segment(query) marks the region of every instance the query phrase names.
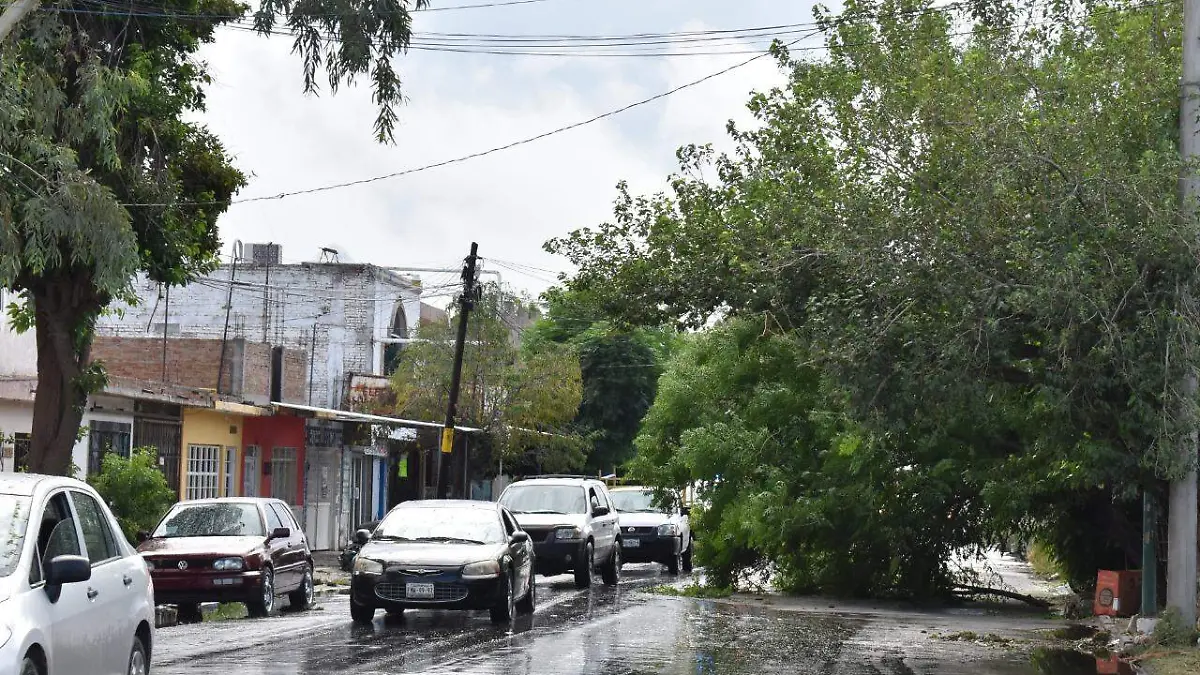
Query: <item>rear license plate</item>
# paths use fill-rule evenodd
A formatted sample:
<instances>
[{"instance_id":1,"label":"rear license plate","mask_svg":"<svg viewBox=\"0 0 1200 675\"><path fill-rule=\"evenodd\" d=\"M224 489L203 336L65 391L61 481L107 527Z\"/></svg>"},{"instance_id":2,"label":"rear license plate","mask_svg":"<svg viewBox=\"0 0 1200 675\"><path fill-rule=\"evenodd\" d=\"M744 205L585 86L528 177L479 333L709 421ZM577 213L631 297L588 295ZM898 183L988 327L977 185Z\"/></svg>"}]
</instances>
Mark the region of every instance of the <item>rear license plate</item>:
<instances>
[{"instance_id":1,"label":"rear license plate","mask_svg":"<svg viewBox=\"0 0 1200 675\"><path fill-rule=\"evenodd\" d=\"M434 599L434 584L430 583L408 583L406 586L406 597L412 599Z\"/></svg>"},{"instance_id":2,"label":"rear license plate","mask_svg":"<svg viewBox=\"0 0 1200 675\"><path fill-rule=\"evenodd\" d=\"M624 538L623 543L624 547L629 548L639 548L641 543L639 539L633 538Z\"/></svg>"}]
</instances>

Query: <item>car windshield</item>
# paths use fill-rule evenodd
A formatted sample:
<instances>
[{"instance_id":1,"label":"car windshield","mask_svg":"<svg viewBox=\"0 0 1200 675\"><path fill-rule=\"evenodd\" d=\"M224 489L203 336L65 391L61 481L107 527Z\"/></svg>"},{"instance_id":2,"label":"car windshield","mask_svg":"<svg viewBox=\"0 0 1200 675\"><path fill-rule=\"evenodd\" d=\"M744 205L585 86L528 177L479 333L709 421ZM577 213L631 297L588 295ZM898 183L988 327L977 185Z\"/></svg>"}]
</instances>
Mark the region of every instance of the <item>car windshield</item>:
<instances>
[{"instance_id":1,"label":"car windshield","mask_svg":"<svg viewBox=\"0 0 1200 675\"><path fill-rule=\"evenodd\" d=\"M447 543L503 543L507 541L498 513L492 509L417 507L397 509L393 511L381 521L372 538L384 540L417 541Z\"/></svg>"},{"instance_id":2,"label":"car windshield","mask_svg":"<svg viewBox=\"0 0 1200 675\"><path fill-rule=\"evenodd\" d=\"M611 500L617 512L636 513L665 513L668 511L657 506L654 501L654 493L650 490L618 490L610 493Z\"/></svg>"},{"instance_id":3,"label":"car windshield","mask_svg":"<svg viewBox=\"0 0 1200 675\"><path fill-rule=\"evenodd\" d=\"M500 503L516 514L582 514L586 513L586 501L583 489L579 486L565 485L515 485L508 488L501 497Z\"/></svg>"},{"instance_id":4,"label":"car windshield","mask_svg":"<svg viewBox=\"0 0 1200 675\"><path fill-rule=\"evenodd\" d=\"M20 496L0 494L0 577L6 577L13 573L19 561L23 547L31 503L29 498Z\"/></svg>"},{"instance_id":5,"label":"car windshield","mask_svg":"<svg viewBox=\"0 0 1200 675\"><path fill-rule=\"evenodd\" d=\"M191 505L181 505L172 510L155 531L153 536L157 538L223 536L265 536L264 528L256 505L247 503L206 503Z\"/></svg>"}]
</instances>

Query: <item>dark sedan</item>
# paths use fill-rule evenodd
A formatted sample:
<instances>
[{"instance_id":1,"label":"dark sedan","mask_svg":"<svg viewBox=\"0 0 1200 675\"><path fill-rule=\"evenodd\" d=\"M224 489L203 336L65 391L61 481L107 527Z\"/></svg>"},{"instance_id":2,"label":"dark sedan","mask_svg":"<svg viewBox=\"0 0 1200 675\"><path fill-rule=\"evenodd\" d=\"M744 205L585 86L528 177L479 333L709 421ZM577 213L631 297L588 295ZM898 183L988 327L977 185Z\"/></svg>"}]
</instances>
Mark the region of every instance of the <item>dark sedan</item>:
<instances>
[{"instance_id":1,"label":"dark sedan","mask_svg":"<svg viewBox=\"0 0 1200 675\"><path fill-rule=\"evenodd\" d=\"M181 501L170 510L151 535L142 535L138 550L151 568L156 604L177 604L181 621L191 622L200 620L200 602L244 602L253 617L267 616L275 609L277 596L287 594L293 608L306 608L312 603L314 594L313 565L310 549L288 506L278 499L227 499Z\"/></svg>"},{"instance_id":2,"label":"dark sedan","mask_svg":"<svg viewBox=\"0 0 1200 675\"><path fill-rule=\"evenodd\" d=\"M354 564L350 606L354 622L371 623L378 608L396 615L409 608L460 609L488 609L495 623L509 622L517 612L532 613L536 602L533 544L508 510L496 503L459 500L403 502L387 514L372 533L362 529L355 535L361 546Z\"/></svg>"}]
</instances>

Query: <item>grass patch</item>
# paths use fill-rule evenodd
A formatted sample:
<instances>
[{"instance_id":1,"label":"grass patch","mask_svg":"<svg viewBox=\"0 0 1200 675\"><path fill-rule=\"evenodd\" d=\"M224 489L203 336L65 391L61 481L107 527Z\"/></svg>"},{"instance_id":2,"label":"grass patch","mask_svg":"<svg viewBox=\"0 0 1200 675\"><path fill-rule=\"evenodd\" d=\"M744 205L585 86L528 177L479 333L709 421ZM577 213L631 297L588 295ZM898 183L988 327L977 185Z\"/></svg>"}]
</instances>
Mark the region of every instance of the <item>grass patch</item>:
<instances>
[{"instance_id":1,"label":"grass patch","mask_svg":"<svg viewBox=\"0 0 1200 675\"><path fill-rule=\"evenodd\" d=\"M246 618L248 614L244 605L240 603L222 603L210 614L204 616L205 621L215 622L233 620Z\"/></svg>"},{"instance_id":2,"label":"grass patch","mask_svg":"<svg viewBox=\"0 0 1200 675\"><path fill-rule=\"evenodd\" d=\"M652 586L645 590L650 593L679 597L684 597L704 599L721 599L730 597L732 593L731 589L697 584L693 583L682 587L667 585Z\"/></svg>"},{"instance_id":3,"label":"grass patch","mask_svg":"<svg viewBox=\"0 0 1200 675\"><path fill-rule=\"evenodd\" d=\"M933 639L956 642L970 642L989 645L1007 646L1013 644L1013 640L993 633L989 633L981 635L971 631L961 631L961 632L944 635L935 633L930 636Z\"/></svg>"},{"instance_id":4,"label":"grass patch","mask_svg":"<svg viewBox=\"0 0 1200 675\"><path fill-rule=\"evenodd\" d=\"M1150 675L1194 675L1200 672L1200 650L1193 649L1167 652L1158 651L1145 653L1139 660L1140 664L1146 666Z\"/></svg>"},{"instance_id":5,"label":"grass patch","mask_svg":"<svg viewBox=\"0 0 1200 675\"><path fill-rule=\"evenodd\" d=\"M1029 546L1026 557L1034 572L1038 577L1048 580L1055 580L1062 577L1062 567L1051 549L1046 545L1035 540Z\"/></svg>"}]
</instances>

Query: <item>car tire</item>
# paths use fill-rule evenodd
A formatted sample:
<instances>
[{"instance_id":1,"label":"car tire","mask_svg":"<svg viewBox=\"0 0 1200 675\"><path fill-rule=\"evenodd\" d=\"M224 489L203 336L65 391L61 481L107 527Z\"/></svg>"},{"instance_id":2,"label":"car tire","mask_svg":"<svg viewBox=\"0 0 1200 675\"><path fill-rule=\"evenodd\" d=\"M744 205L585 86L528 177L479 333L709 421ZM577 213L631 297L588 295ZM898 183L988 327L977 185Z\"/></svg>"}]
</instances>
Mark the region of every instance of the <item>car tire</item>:
<instances>
[{"instance_id":1,"label":"car tire","mask_svg":"<svg viewBox=\"0 0 1200 675\"><path fill-rule=\"evenodd\" d=\"M682 553L676 553L666 563L668 573L671 575L679 575L682 567Z\"/></svg>"},{"instance_id":2,"label":"car tire","mask_svg":"<svg viewBox=\"0 0 1200 675\"><path fill-rule=\"evenodd\" d=\"M536 607L536 580L535 575L530 574L529 584L526 595L517 604L517 609L519 613L529 615L534 614Z\"/></svg>"},{"instance_id":3,"label":"car tire","mask_svg":"<svg viewBox=\"0 0 1200 675\"><path fill-rule=\"evenodd\" d=\"M301 585L297 590L288 595L291 608L298 610L306 610L312 607L314 603L315 593L314 574L312 565L307 565L305 573Z\"/></svg>"},{"instance_id":4,"label":"car tire","mask_svg":"<svg viewBox=\"0 0 1200 675\"><path fill-rule=\"evenodd\" d=\"M44 675L40 665L35 659L30 656L26 656L23 660L19 671L19 675Z\"/></svg>"},{"instance_id":5,"label":"car tire","mask_svg":"<svg viewBox=\"0 0 1200 675\"><path fill-rule=\"evenodd\" d=\"M376 610L374 607L359 604L352 598L350 602L350 609L352 621L357 624L369 624L373 622Z\"/></svg>"},{"instance_id":6,"label":"car tire","mask_svg":"<svg viewBox=\"0 0 1200 675\"><path fill-rule=\"evenodd\" d=\"M245 603L250 617L255 618L264 618L270 615L275 607L275 591L273 570L268 567L262 570L260 597Z\"/></svg>"},{"instance_id":7,"label":"car tire","mask_svg":"<svg viewBox=\"0 0 1200 675\"><path fill-rule=\"evenodd\" d=\"M150 665L149 658L146 647L141 637L135 637L133 643L129 657L126 671L128 675L148 675L150 671Z\"/></svg>"},{"instance_id":8,"label":"car tire","mask_svg":"<svg viewBox=\"0 0 1200 675\"><path fill-rule=\"evenodd\" d=\"M188 624L201 623L203 620L203 615L199 604L193 603L177 605L177 621L181 624Z\"/></svg>"},{"instance_id":9,"label":"car tire","mask_svg":"<svg viewBox=\"0 0 1200 675\"><path fill-rule=\"evenodd\" d=\"M681 556L682 568L682 572L690 574L693 570L694 539L689 538L686 549Z\"/></svg>"},{"instance_id":10,"label":"car tire","mask_svg":"<svg viewBox=\"0 0 1200 675\"><path fill-rule=\"evenodd\" d=\"M623 563L622 558L622 548L618 540L614 545L613 550L608 561L605 565L602 571L602 579L605 585L610 586L615 586L619 584L621 567Z\"/></svg>"},{"instance_id":11,"label":"car tire","mask_svg":"<svg viewBox=\"0 0 1200 675\"><path fill-rule=\"evenodd\" d=\"M583 561L577 562L574 573L576 587L580 589L587 588L591 585L594 567L594 544L589 540L585 545L584 550Z\"/></svg>"},{"instance_id":12,"label":"car tire","mask_svg":"<svg viewBox=\"0 0 1200 675\"><path fill-rule=\"evenodd\" d=\"M511 574L506 574L503 583L502 595L490 609L491 622L498 624L507 623L511 621L515 614L516 605L514 583L513 585Z\"/></svg>"}]
</instances>

